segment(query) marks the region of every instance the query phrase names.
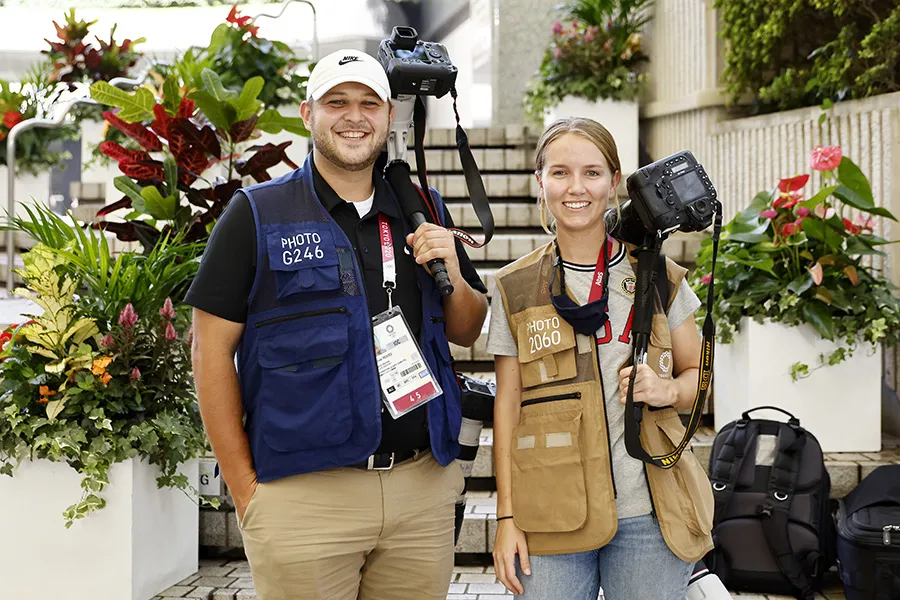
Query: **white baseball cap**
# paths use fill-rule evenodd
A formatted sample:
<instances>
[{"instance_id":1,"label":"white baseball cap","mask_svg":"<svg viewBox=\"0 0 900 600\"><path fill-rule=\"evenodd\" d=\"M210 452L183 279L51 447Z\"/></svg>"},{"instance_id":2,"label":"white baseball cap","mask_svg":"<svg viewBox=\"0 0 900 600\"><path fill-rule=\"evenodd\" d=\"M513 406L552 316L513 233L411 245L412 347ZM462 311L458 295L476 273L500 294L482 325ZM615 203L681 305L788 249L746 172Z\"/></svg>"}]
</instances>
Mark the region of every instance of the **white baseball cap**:
<instances>
[{"instance_id":1,"label":"white baseball cap","mask_svg":"<svg viewBox=\"0 0 900 600\"><path fill-rule=\"evenodd\" d=\"M365 85L373 90L383 101L387 101L390 95L390 85L385 71L381 64L373 57L366 53L355 50L347 49L334 52L324 57L318 62L310 75L307 83L308 99L318 100L331 89L340 84L348 82L355 82Z\"/></svg>"}]
</instances>

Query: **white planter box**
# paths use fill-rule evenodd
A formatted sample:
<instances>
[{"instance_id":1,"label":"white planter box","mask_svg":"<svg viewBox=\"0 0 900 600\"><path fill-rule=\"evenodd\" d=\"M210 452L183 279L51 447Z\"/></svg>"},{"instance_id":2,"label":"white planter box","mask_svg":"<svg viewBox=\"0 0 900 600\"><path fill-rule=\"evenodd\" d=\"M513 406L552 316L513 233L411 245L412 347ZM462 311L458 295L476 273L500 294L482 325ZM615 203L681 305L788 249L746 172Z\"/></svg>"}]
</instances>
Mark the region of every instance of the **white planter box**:
<instances>
[{"instance_id":1,"label":"white planter box","mask_svg":"<svg viewBox=\"0 0 900 600\"><path fill-rule=\"evenodd\" d=\"M15 210L15 216L26 217L27 215L22 208L22 204L32 204L39 202L45 206L49 206L50 184L50 173L46 171L36 175L22 173L16 179L14 192L16 205ZM4 219L9 206L7 169L4 163L0 168L0 213Z\"/></svg>"},{"instance_id":2,"label":"white planter box","mask_svg":"<svg viewBox=\"0 0 900 600\"><path fill-rule=\"evenodd\" d=\"M595 102L590 102L582 98L569 96L558 105L550 109L544 120L545 126L560 118L569 117L585 117L597 121L611 133L615 141L622 170L622 182L638 168L638 142L639 112L637 102L626 102L610 100L602 100Z\"/></svg>"},{"instance_id":3,"label":"white planter box","mask_svg":"<svg viewBox=\"0 0 900 600\"><path fill-rule=\"evenodd\" d=\"M818 356L823 353L827 356L836 346L821 338L812 326L791 327L767 321L764 325L744 317L733 342L727 345L717 344L715 359L715 430L719 430L728 423L741 417L742 412L758 406L771 405L787 410L798 418L802 426L814 434L825 452L861 452L881 450L881 377L882 367L881 346L873 354L870 345L859 345L851 358L835 366L826 366L812 372L809 377L793 382L790 376L790 366L796 362L805 362L811 369L818 364ZM784 421L786 417L776 411L756 411L751 416L755 418L768 418Z\"/></svg>"},{"instance_id":4,"label":"white planter box","mask_svg":"<svg viewBox=\"0 0 900 600\"><path fill-rule=\"evenodd\" d=\"M63 510L81 497L80 476L66 464L47 461L25 462L15 471L14 477L0 476L0 565L2 597L19 600L148 600L194 573L198 570L199 510L194 500L177 489L157 489L157 467L132 459L112 466L109 484L105 491L106 507L77 522L68 530L64 527ZM181 468L193 486L198 486L198 462L193 460Z\"/></svg>"}]
</instances>

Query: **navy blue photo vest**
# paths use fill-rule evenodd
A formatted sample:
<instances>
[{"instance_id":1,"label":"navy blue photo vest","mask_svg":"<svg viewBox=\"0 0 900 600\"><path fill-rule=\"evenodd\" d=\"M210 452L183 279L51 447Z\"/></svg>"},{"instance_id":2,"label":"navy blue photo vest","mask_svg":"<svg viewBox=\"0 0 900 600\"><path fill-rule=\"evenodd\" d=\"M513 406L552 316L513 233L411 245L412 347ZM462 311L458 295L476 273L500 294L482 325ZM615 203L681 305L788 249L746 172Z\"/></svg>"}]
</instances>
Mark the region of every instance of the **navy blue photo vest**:
<instances>
[{"instance_id":1,"label":"navy blue photo vest","mask_svg":"<svg viewBox=\"0 0 900 600\"><path fill-rule=\"evenodd\" d=\"M253 210L257 240L257 272L250 296L246 326L238 348L238 371L246 419L245 426L260 483L298 474L345 466L367 459L380 444L382 401L374 351L373 336L362 273L349 239L319 201L314 190L309 156L303 167L277 179L243 189ZM417 272L422 304L422 327L419 344L444 393L417 410L427 410L431 449L437 461L445 467L458 456L461 419L460 392L451 363L440 295L432 278L420 267ZM438 215L444 215L443 200L433 190Z\"/></svg>"}]
</instances>

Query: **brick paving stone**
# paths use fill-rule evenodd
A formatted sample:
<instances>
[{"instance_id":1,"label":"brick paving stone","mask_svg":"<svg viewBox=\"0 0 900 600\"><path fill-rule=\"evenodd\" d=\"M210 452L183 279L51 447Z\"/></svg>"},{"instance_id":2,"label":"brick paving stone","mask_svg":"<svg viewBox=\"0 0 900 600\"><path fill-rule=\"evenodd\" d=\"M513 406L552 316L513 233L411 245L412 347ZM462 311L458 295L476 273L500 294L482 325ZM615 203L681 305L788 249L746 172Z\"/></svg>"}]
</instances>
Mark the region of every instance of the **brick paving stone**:
<instances>
[{"instance_id":1,"label":"brick paving stone","mask_svg":"<svg viewBox=\"0 0 900 600\"><path fill-rule=\"evenodd\" d=\"M452 594L447 596L447 600L477 600L477 596L473 595L465 594L461 595L457 594Z\"/></svg>"},{"instance_id":2,"label":"brick paving stone","mask_svg":"<svg viewBox=\"0 0 900 600\"><path fill-rule=\"evenodd\" d=\"M449 585L448 594L462 594L466 593L467 585L463 584L453 583Z\"/></svg>"},{"instance_id":3,"label":"brick paving stone","mask_svg":"<svg viewBox=\"0 0 900 600\"><path fill-rule=\"evenodd\" d=\"M201 577L197 572L181 581L175 586L189 586L198 579ZM198 583L193 585L199 585Z\"/></svg>"},{"instance_id":4,"label":"brick paving stone","mask_svg":"<svg viewBox=\"0 0 900 600\"><path fill-rule=\"evenodd\" d=\"M252 578L248 577L244 578L240 578L235 581L231 586L232 587L240 589L254 589Z\"/></svg>"},{"instance_id":5,"label":"brick paving stone","mask_svg":"<svg viewBox=\"0 0 900 600\"><path fill-rule=\"evenodd\" d=\"M235 595L235 600L257 600L257 596L255 590L241 590Z\"/></svg>"},{"instance_id":6,"label":"brick paving stone","mask_svg":"<svg viewBox=\"0 0 900 600\"><path fill-rule=\"evenodd\" d=\"M222 558L215 559L199 559L199 567L204 567L208 566L215 567L222 566L228 563L228 559Z\"/></svg>"},{"instance_id":7,"label":"brick paving stone","mask_svg":"<svg viewBox=\"0 0 900 600\"><path fill-rule=\"evenodd\" d=\"M891 463L881 462L860 462L860 481L873 472L878 467L886 465Z\"/></svg>"},{"instance_id":8,"label":"brick paving stone","mask_svg":"<svg viewBox=\"0 0 900 600\"><path fill-rule=\"evenodd\" d=\"M494 574L462 574L459 578L459 583L496 583L496 578Z\"/></svg>"},{"instance_id":9,"label":"brick paving stone","mask_svg":"<svg viewBox=\"0 0 900 600\"><path fill-rule=\"evenodd\" d=\"M209 600L215 588L208 586L203 586L201 587L196 587L190 592L183 597L185 598L203 600Z\"/></svg>"},{"instance_id":10,"label":"brick paving stone","mask_svg":"<svg viewBox=\"0 0 900 600\"><path fill-rule=\"evenodd\" d=\"M224 589L219 589L213 592L212 600L234 600L235 596L239 590L231 588Z\"/></svg>"},{"instance_id":11,"label":"brick paving stone","mask_svg":"<svg viewBox=\"0 0 900 600\"><path fill-rule=\"evenodd\" d=\"M505 586L500 583L474 583L469 585L468 593L483 594L503 594L506 590Z\"/></svg>"},{"instance_id":12,"label":"brick paving stone","mask_svg":"<svg viewBox=\"0 0 900 600\"><path fill-rule=\"evenodd\" d=\"M238 568L229 573L228 577L243 578L247 578L252 576L252 573L249 567L247 568Z\"/></svg>"},{"instance_id":13,"label":"brick paving stone","mask_svg":"<svg viewBox=\"0 0 900 600\"><path fill-rule=\"evenodd\" d=\"M194 584L196 586L205 586L215 588L229 588L237 579L237 577L230 576L226 577L217 577L208 576L204 577L200 577Z\"/></svg>"},{"instance_id":14,"label":"brick paving stone","mask_svg":"<svg viewBox=\"0 0 900 600\"><path fill-rule=\"evenodd\" d=\"M233 561L229 561L226 566L233 568L248 569L249 571L250 566L248 561L244 560L235 560Z\"/></svg>"},{"instance_id":15,"label":"brick paving stone","mask_svg":"<svg viewBox=\"0 0 900 600\"><path fill-rule=\"evenodd\" d=\"M490 594L492 595L478 595L476 600L508 600L510 594L502 595L496 595Z\"/></svg>"},{"instance_id":16,"label":"brick paving stone","mask_svg":"<svg viewBox=\"0 0 900 600\"><path fill-rule=\"evenodd\" d=\"M453 569L454 573L485 573L486 571L484 567L470 566L458 566Z\"/></svg>"},{"instance_id":17,"label":"brick paving stone","mask_svg":"<svg viewBox=\"0 0 900 600\"><path fill-rule=\"evenodd\" d=\"M202 566L199 571L198 574L203 577L226 577L234 569L226 566Z\"/></svg>"},{"instance_id":18,"label":"brick paving stone","mask_svg":"<svg viewBox=\"0 0 900 600\"><path fill-rule=\"evenodd\" d=\"M186 596L184 595L193 590L192 586L174 586L161 593L162 598L180 598Z\"/></svg>"}]
</instances>

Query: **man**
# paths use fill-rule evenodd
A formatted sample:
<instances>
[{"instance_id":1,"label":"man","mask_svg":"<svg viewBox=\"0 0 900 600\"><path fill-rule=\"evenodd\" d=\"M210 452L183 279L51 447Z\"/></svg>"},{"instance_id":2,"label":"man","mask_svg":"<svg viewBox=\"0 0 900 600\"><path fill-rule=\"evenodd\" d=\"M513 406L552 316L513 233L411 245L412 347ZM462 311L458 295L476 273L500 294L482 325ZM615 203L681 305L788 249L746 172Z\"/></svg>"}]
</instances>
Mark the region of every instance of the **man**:
<instances>
[{"instance_id":1,"label":"man","mask_svg":"<svg viewBox=\"0 0 900 600\"><path fill-rule=\"evenodd\" d=\"M469 347L478 338L487 310L486 291L459 241L444 227L424 223L413 234L382 174L382 152L393 116L387 75L374 57L344 49L322 59L311 73L301 115L312 135L313 149L303 167L281 178L245 189L234 196L212 233L201 267L185 301L194 306L194 370L202 418L232 497L260 600L437 600L445 597L453 566L454 503L464 481L454 461L459 449L460 394L450 362L448 341ZM413 374L443 392L397 418L385 406L379 369L390 348L380 347L377 358L371 317L383 318L390 305L399 306L411 332L397 343L415 339L430 373L417 362ZM442 257L456 291L442 299L423 264ZM452 226L440 196L435 194L438 212Z\"/></svg>"}]
</instances>

